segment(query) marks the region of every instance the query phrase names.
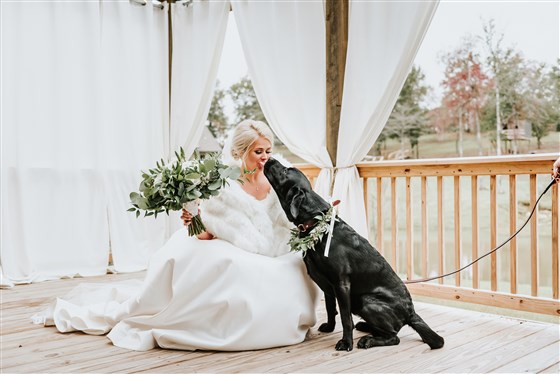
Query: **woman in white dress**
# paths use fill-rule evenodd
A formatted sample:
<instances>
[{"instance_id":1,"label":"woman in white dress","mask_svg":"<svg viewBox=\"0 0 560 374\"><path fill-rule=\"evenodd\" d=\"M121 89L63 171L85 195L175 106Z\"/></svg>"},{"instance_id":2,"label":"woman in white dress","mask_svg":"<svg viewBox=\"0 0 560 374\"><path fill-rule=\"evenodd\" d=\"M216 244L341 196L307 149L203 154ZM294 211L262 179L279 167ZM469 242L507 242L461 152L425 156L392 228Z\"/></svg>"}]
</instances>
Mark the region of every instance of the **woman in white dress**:
<instances>
[{"instance_id":1,"label":"woman in white dress","mask_svg":"<svg viewBox=\"0 0 560 374\"><path fill-rule=\"evenodd\" d=\"M300 254L289 252L288 244L290 224L285 217L275 194L263 173L263 167L269 156L273 142L273 135L264 123L256 121L244 121L237 126L223 154L241 163L246 183L231 182L219 195L201 204L201 217L208 230L197 237L189 237L185 228L176 232L162 248L151 257L145 280L139 287L125 282L101 286L92 284L79 286L63 299L56 299L44 323L56 325L60 332L79 331L92 334L107 334L115 346L136 350L147 350L156 347L190 350L196 349L230 351L259 349L294 344L303 341L309 328L315 324L315 307L318 293L316 287L308 277ZM188 226L191 216L183 210L183 220Z\"/></svg>"}]
</instances>

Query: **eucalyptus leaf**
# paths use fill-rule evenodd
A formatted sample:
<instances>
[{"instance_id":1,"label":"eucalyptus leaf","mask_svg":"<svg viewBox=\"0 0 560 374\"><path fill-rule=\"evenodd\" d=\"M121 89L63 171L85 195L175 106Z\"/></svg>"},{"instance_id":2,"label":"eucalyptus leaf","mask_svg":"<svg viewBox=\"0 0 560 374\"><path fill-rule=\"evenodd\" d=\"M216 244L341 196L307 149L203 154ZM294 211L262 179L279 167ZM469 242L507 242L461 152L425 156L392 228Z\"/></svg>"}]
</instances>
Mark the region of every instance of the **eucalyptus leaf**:
<instances>
[{"instance_id":1,"label":"eucalyptus leaf","mask_svg":"<svg viewBox=\"0 0 560 374\"><path fill-rule=\"evenodd\" d=\"M200 179L201 175L198 173L190 173L184 176L185 179L189 179L193 180Z\"/></svg>"},{"instance_id":2,"label":"eucalyptus leaf","mask_svg":"<svg viewBox=\"0 0 560 374\"><path fill-rule=\"evenodd\" d=\"M222 185L221 180L217 180L208 185L208 189L211 191L217 190L221 188Z\"/></svg>"},{"instance_id":3,"label":"eucalyptus leaf","mask_svg":"<svg viewBox=\"0 0 560 374\"><path fill-rule=\"evenodd\" d=\"M216 165L216 161L212 159L207 159L205 160L204 161L204 165L207 170L212 170L214 169Z\"/></svg>"}]
</instances>

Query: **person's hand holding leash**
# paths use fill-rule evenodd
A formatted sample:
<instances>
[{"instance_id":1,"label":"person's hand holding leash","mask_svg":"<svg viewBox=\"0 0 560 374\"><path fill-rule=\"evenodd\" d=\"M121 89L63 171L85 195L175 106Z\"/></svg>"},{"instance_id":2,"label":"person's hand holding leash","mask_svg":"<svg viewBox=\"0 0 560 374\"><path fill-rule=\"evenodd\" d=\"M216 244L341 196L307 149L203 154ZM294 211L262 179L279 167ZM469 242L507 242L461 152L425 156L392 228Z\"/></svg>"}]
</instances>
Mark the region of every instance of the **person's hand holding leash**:
<instances>
[{"instance_id":1,"label":"person's hand holding leash","mask_svg":"<svg viewBox=\"0 0 560 374\"><path fill-rule=\"evenodd\" d=\"M554 162L553 167L553 178L558 182L556 183L560 183L560 157Z\"/></svg>"}]
</instances>

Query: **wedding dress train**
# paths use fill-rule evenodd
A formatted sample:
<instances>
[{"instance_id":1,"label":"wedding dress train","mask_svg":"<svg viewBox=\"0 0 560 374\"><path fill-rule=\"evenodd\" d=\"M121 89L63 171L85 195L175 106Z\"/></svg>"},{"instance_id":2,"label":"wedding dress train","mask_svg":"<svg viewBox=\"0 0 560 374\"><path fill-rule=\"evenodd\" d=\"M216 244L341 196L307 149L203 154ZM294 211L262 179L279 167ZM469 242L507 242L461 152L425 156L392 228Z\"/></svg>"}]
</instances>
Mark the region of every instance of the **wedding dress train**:
<instances>
[{"instance_id":1,"label":"wedding dress train","mask_svg":"<svg viewBox=\"0 0 560 374\"><path fill-rule=\"evenodd\" d=\"M145 280L119 282L112 284L83 284L51 305L45 323L55 325L60 332L79 331L91 334L107 334L115 346L136 350L147 350L156 347L190 350L196 349L230 351L259 349L294 344L303 341L309 328L315 324L315 307L318 295L317 288L308 277L300 254L290 252L286 243L289 234L287 222L273 191L261 202L246 193L234 182L219 195L201 206L204 221L208 229L220 239L202 240L188 236L186 229L181 229L151 258Z\"/></svg>"}]
</instances>

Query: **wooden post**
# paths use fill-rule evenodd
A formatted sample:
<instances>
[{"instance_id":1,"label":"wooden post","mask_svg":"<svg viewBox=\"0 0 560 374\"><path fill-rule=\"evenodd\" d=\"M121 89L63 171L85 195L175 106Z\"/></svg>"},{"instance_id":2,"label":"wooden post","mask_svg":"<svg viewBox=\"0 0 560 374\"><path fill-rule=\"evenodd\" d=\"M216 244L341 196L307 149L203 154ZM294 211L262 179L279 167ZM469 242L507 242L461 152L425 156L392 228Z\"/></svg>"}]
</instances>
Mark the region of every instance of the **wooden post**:
<instances>
[{"instance_id":1,"label":"wooden post","mask_svg":"<svg viewBox=\"0 0 560 374\"><path fill-rule=\"evenodd\" d=\"M325 0L325 7L326 52L326 139L327 149L334 167L336 165L338 135L339 129L344 80L348 35L348 0Z\"/></svg>"}]
</instances>

